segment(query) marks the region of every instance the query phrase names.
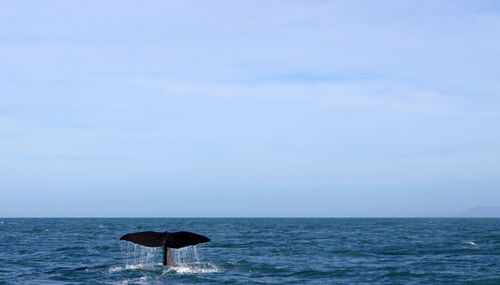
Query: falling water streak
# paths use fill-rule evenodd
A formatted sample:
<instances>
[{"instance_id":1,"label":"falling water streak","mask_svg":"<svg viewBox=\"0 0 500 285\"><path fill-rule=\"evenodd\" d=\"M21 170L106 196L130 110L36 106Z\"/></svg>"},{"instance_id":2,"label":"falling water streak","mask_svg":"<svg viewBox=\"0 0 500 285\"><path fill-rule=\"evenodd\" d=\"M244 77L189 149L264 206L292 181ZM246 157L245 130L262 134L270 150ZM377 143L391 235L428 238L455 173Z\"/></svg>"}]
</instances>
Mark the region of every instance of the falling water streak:
<instances>
[{"instance_id":1,"label":"falling water streak","mask_svg":"<svg viewBox=\"0 0 500 285\"><path fill-rule=\"evenodd\" d=\"M195 261L198 262L200 262L200 257L198 253L197 248L195 245L193 248Z\"/></svg>"},{"instance_id":2,"label":"falling water streak","mask_svg":"<svg viewBox=\"0 0 500 285\"><path fill-rule=\"evenodd\" d=\"M145 247L140 246L141 250L141 254L140 255L141 259L140 262L141 264L152 265L154 264L154 260L156 249L157 248L153 248Z\"/></svg>"},{"instance_id":3,"label":"falling water streak","mask_svg":"<svg viewBox=\"0 0 500 285\"><path fill-rule=\"evenodd\" d=\"M136 244L128 243L120 247L124 255L126 262L124 267L113 267L109 269L110 274L124 269L128 270L129 269L133 270L147 266L158 267L161 263L160 261L163 256L163 247L151 248L138 245ZM172 249L172 253L177 266L166 268L165 272L182 274L205 273L221 272L221 269L210 263L203 263L201 260L200 254L195 246L189 246L181 249Z\"/></svg>"},{"instance_id":4,"label":"falling water streak","mask_svg":"<svg viewBox=\"0 0 500 285\"><path fill-rule=\"evenodd\" d=\"M157 265L158 262L155 262L156 256L158 256L158 252L159 252L158 248L154 248L144 247L139 245L133 244L128 244L124 247L122 247L122 252L123 250L125 254L126 266L133 265L139 265L137 264L146 265Z\"/></svg>"},{"instance_id":5,"label":"falling water streak","mask_svg":"<svg viewBox=\"0 0 500 285\"><path fill-rule=\"evenodd\" d=\"M199 263L200 261L199 256L197 250L195 246L190 246L178 249L174 249L173 252L176 264L182 264L195 263Z\"/></svg>"}]
</instances>

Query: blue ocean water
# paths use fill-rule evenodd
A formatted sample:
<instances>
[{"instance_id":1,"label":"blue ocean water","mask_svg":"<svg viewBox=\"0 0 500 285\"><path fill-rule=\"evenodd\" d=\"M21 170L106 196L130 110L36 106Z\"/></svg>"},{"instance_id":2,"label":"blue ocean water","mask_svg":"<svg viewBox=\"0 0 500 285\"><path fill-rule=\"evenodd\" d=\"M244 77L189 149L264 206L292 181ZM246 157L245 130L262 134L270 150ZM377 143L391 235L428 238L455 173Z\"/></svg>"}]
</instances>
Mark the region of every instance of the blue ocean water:
<instances>
[{"instance_id":1,"label":"blue ocean water","mask_svg":"<svg viewBox=\"0 0 500 285\"><path fill-rule=\"evenodd\" d=\"M275 284L472 284L500 284L500 219L463 219L317 218L306 219L298 218L240 218L236 219L216 218L104 218L52 219L0 218L0 284L47 284L52 283L71 284L245 284L252 283ZM174 251L178 267L162 267L162 250L141 247L118 239L126 233L148 230L161 231L190 231L208 236L213 242Z\"/></svg>"}]
</instances>

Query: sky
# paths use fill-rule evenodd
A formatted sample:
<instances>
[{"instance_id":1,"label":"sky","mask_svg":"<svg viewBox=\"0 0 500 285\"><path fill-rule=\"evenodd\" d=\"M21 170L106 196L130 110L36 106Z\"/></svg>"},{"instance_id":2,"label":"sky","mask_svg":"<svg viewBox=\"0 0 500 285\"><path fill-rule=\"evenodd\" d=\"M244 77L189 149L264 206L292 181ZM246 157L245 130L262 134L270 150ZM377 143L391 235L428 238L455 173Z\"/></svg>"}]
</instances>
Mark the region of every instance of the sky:
<instances>
[{"instance_id":1,"label":"sky","mask_svg":"<svg viewBox=\"0 0 500 285\"><path fill-rule=\"evenodd\" d=\"M500 5L498 1L158 1L52 1L19 1L0 1L0 217L434 217L455 215L473 207L500 207Z\"/></svg>"}]
</instances>

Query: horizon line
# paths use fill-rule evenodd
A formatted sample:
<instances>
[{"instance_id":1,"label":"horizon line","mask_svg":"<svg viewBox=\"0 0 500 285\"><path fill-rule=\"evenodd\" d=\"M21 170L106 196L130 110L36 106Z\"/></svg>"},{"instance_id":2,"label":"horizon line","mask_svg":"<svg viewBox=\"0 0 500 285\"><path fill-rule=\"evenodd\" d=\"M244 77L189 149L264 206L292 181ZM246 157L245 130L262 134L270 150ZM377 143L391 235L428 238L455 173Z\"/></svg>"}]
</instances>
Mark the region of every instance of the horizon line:
<instances>
[{"instance_id":1,"label":"horizon line","mask_svg":"<svg viewBox=\"0 0 500 285\"><path fill-rule=\"evenodd\" d=\"M203 216L205 217L197 216L170 216L172 217L164 216L14 216L10 217L6 216L1 216L0 219L134 219L138 218L145 219L366 219L377 218L412 219L428 219L451 218L468 218L472 219L477 218L500 218L500 216L466 216L455 215L451 216Z\"/></svg>"}]
</instances>

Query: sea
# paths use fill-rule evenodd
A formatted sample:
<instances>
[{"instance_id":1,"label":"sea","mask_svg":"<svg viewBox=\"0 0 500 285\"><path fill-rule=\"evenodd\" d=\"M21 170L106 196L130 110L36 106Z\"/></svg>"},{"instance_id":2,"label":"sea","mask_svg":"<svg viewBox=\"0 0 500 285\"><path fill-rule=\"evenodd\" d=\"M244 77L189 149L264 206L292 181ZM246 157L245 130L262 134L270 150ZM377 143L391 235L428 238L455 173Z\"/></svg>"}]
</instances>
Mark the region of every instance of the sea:
<instances>
[{"instance_id":1,"label":"sea","mask_svg":"<svg viewBox=\"0 0 500 285\"><path fill-rule=\"evenodd\" d=\"M449 218L0 218L0 284L500 284L500 218L473 219ZM208 236L212 242L173 251L177 265L170 267L162 265L163 252L161 248L149 248L118 240L123 235L135 231L188 231Z\"/></svg>"}]
</instances>

